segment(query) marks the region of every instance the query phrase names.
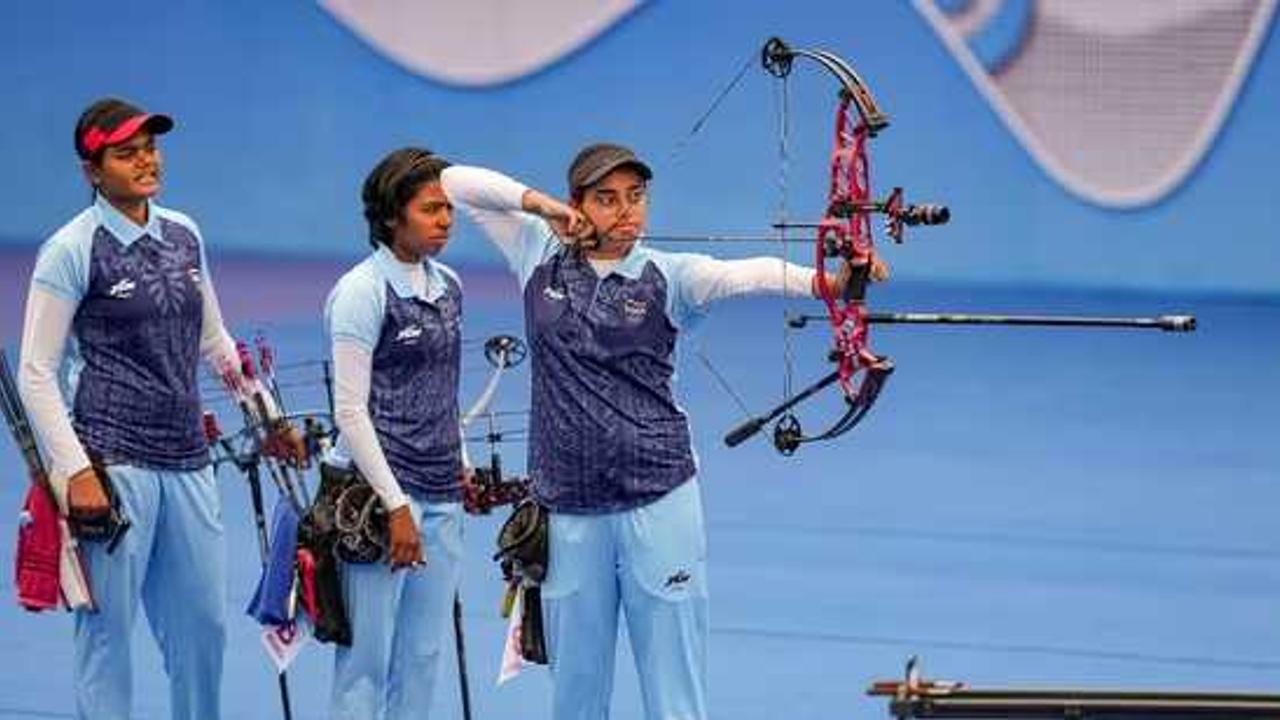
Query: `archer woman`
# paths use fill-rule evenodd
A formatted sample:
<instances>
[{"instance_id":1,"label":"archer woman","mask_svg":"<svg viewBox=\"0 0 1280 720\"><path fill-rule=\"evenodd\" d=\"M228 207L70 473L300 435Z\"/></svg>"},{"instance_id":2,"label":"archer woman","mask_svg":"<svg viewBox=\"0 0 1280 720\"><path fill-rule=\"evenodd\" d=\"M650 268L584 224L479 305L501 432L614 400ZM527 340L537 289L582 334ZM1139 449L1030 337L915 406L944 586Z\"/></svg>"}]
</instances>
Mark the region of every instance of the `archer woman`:
<instances>
[{"instance_id":1,"label":"archer woman","mask_svg":"<svg viewBox=\"0 0 1280 720\"><path fill-rule=\"evenodd\" d=\"M140 600L166 663L173 718L219 718L224 629L224 550L219 498L203 431L197 372L200 357L245 388L255 385L239 377L236 347L224 327L199 230L191 218L153 203L164 168L156 138L175 126L169 116L149 113L119 99L102 99L87 107L75 126L74 143L84 175L93 189L93 203L50 237L39 250L27 299L19 376L20 391L49 466L49 478L63 512L86 533L81 536L95 608L75 612L75 696L78 718L127 718L131 716L131 638ZM89 529L110 522L114 505L129 522L128 531L111 542L86 542ZM300 435L285 424L276 424L274 448L287 446L294 460L306 461ZM58 384L63 369L71 391L65 399Z\"/></svg>"},{"instance_id":2,"label":"archer woman","mask_svg":"<svg viewBox=\"0 0 1280 720\"><path fill-rule=\"evenodd\" d=\"M720 260L705 255L656 251L639 242L645 227L652 170L629 149L611 143L585 147L568 167L569 209L514 180L483 169L454 167L444 174L444 192L476 220L502 252L521 283L533 369L529 467L534 497L549 510L549 569L541 589L547 653L553 680L552 716L557 720L608 717L620 607L625 614L647 718L706 719L707 584L703 515L687 416L673 393L674 354L681 332L713 302L733 297L763 294L816 294L814 271L771 258ZM871 277L886 278L887 268L873 259ZM847 279L830 278L837 291Z\"/></svg>"}]
</instances>

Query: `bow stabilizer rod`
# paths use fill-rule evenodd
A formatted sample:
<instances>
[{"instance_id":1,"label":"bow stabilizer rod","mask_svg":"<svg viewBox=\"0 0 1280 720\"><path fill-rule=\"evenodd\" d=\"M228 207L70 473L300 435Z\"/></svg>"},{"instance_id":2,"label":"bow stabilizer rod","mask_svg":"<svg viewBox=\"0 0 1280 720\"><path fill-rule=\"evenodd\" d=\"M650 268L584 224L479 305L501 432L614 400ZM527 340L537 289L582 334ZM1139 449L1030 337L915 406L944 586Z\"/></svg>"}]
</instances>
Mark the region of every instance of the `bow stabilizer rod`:
<instances>
[{"instance_id":1,"label":"bow stabilizer rod","mask_svg":"<svg viewBox=\"0 0 1280 720\"><path fill-rule=\"evenodd\" d=\"M914 324L1020 326L1156 329L1168 332L1191 332L1197 330L1197 321L1194 315L1167 315L1147 317L1115 317L981 314L907 312L869 312L866 320L872 324ZM788 326L799 329L806 327L809 322L822 322L827 320L826 315L791 315L787 320Z\"/></svg>"}]
</instances>

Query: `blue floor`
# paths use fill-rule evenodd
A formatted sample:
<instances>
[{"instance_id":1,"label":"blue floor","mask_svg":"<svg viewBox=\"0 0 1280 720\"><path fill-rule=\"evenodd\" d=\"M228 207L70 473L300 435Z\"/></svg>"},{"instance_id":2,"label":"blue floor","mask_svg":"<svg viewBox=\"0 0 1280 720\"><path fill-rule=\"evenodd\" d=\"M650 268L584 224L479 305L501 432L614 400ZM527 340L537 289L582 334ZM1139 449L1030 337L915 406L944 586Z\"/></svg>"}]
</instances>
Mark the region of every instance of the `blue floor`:
<instances>
[{"instance_id":1,"label":"blue floor","mask_svg":"<svg viewBox=\"0 0 1280 720\"><path fill-rule=\"evenodd\" d=\"M1177 298L1037 290L914 286L906 282L876 297L884 308L1123 314L1194 312L1202 329L1191 335L1121 331L877 327L875 346L893 356L899 368L865 425L836 441L782 459L762 439L729 451L719 439L743 414L691 351L682 370L682 396L693 418L708 518L712 572L711 704L713 717L750 720L888 717L882 704L863 695L872 680L897 678L908 655L921 654L926 675L985 685L1052 685L1280 691L1280 415L1280 300L1226 298ZM537 670L494 688L502 630L497 571L488 560L497 518L471 521L463 597L475 718L546 717L549 697L545 674ZM280 718L276 683L250 621L241 614L256 579L258 559L245 485L230 468L221 471L231 577L227 588L230 633L224 689L226 718ZM0 675L0 718L70 717L70 619L63 615L28 615L7 600L0 604L4 670ZM779 303L752 300L718 307L695 341L754 410L764 409L782 394ZM329 648L312 645L288 674L296 718L323 718L332 661ZM508 283L479 278L467 300L467 335L521 330ZM157 655L141 621L136 642L136 717L166 718L166 685ZM318 321L279 311L263 324L285 363L316 359L322 350ZM10 557L23 478L16 453L8 440L0 442L0 464L10 476L1 488L0 554ZM260 288L233 271L219 271L220 290L233 322L248 318ZM823 330L795 337L796 383L823 373ZM619 661L613 718L641 718L634 672L626 655ZM317 405L322 399L314 370L298 369L289 392L293 407ZM461 718L451 663L433 717ZM526 408L527 374L509 378L497 409ZM478 392L487 372L474 350L466 363L464 405ZM334 275L313 266L314 282L279 273L316 290L290 307L315 305ZM830 393L810 403L802 419L815 426L839 408ZM523 467L523 445L504 447L507 468ZM0 317L5 340L16 341L16 312ZM13 597L8 572L0 596ZM212 401L230 427L229 409ZM246 335L258 325L234 323Z\"/></svg>"}]
</instances>

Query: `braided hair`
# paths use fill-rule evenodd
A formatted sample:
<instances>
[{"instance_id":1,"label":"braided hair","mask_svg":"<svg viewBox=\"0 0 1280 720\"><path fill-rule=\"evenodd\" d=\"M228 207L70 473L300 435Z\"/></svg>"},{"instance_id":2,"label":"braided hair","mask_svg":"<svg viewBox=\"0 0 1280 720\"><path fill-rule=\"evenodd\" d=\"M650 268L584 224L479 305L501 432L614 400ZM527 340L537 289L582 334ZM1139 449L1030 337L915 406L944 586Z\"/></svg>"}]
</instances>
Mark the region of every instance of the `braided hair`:
<instances>
[{"instance_id":1,"label":"braided hair","mask_svg":"<svg viewBox=\"0 0 1280 720\"><path fill-rule=\"evenodd\" d=\"M390 152L371 170L364 182L361 195L363 203L363 213L369 227L369 243L376 248L380 244L391 246L393 241L393 224L402 217L405 208L423 186L440 180L442 173L450 164L427 149L415 147L406 147Z\"/></svg>"}]
</instances>

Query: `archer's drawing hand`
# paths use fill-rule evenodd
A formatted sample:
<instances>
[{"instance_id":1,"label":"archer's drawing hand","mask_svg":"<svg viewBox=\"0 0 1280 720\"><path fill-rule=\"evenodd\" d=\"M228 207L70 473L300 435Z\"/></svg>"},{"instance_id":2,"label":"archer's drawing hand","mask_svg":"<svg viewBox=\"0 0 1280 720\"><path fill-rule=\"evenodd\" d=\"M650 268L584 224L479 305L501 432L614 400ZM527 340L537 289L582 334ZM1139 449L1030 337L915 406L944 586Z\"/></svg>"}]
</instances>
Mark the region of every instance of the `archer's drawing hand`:
<instances>
[{"instance_id":1,"label":"archer's drawing hand","mask_svg":"<svg viewBox=\"0 0 1280 720\"><path fill-rule=\"evenodd\" d=\"M565 245L590 249L599 244L599 235L596 229L583 213L576 208L538 191L530 190L526 193L523 203L524 209L544 219Z\"/></svg>"}]
</instances>

